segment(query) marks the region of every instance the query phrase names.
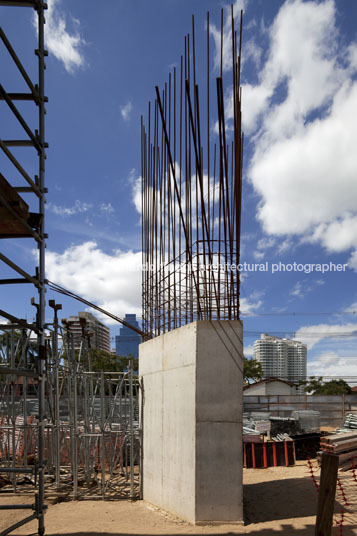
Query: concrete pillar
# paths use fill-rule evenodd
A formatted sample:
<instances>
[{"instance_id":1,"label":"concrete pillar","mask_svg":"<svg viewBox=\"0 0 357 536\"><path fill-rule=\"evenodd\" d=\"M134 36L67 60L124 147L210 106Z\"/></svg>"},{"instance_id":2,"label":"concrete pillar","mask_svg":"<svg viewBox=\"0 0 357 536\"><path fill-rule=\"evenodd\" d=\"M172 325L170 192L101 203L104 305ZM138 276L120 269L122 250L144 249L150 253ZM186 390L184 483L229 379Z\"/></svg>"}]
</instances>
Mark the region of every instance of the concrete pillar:
<instances>
[{"instance_id":1,"label":"concrete pillar","mask_svg":"<svg viewBox=\"0 0 357 536\"><path fill-rule=\"evenodd\" d=\"M139 373L143 381L143 498L148 501L192 523L217 522L239 522L243 521L242 506L242 349L242 323L238 321L197 321L141 344L139 348Z\"/></svg>"}]
</instances>

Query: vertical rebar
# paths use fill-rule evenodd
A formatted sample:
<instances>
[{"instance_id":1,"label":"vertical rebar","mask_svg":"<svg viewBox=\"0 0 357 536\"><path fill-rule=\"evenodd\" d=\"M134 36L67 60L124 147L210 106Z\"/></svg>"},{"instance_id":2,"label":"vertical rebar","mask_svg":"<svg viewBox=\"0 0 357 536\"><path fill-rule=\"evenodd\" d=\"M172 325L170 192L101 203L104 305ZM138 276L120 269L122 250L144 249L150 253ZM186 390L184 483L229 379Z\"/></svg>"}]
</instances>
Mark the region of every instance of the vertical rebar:
<instances>
[{"instance_id":1,"label":"vertical rebar","mask_svg":"<svg viewBox=\"0 0 357 536\"><path fill-rule=\"evenodd\" d=\"M235 267L239 264L242 178L242 153L240 67L241 63L242 15L240 20L239 51L232 10L231 31L233 90L233 118L226 118L223 79L228 66L225 61L226 47L230 45L224 34L224 9L221 13L220 38L221 43L219 73L217 80L217 117L218 135L210 129L211 118L210 87L210 30L209 13L207 13L206 74L206 123L207 135L201 139L198 73L196 66L196 44L194 18L192 18L192 41L187 33L184 42L184 54L181 58L179 118L176 122L176 72L174 68L173 99L173 111L171 111L172 91L171 73L163 91L156 86L156 93L153 137L150 132L150 113L148 137L142 120L142 163L148 153L151 158L150 165L143 165L142 197L143 201L142 232L143 256L144 265L152 261L153 271L143 273L143 317L152 336L157 336L185 323L199 319L239 319L239 273ZM210 145L214 138L214 163L211 172ZM176 161L176 144L179 140L179 170ZM228 136L233 131L232 149L228 149Z\"/></svg>"}]
</instances>

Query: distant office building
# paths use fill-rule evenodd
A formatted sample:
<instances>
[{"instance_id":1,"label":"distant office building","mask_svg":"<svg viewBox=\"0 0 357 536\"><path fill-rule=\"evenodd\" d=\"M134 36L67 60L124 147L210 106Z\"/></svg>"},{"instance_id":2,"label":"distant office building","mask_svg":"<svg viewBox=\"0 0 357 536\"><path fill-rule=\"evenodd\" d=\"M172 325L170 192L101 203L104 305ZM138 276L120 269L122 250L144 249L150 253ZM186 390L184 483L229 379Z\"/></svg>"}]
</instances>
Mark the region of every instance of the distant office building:
<instances>
[{"instance_id":1,"label":"distant office building","mask_svg":"<svg viewBox=\"0 0 357 536\"><path fill-rule=\"evenodd\" d=\"M93 315L87 312L79 312L77 316L71 316L62 320L65 329L68 329L71 334L73 334L74 345L75 349L79 349L82 338L82 325L88 333L93 333L90 338L91 348L110 352L110 329L102 323Z\"/></svg>"},{"instance_id":2,"label":"distant office building","mask_svg":"<svg viewBox=\"0 0 357 536\"><path fill-rule=\"evenodd\" d=\"M116 341L116 353L117 355L129 357L130 356L138 358L139 345L141 342L141 336L136 333L136 332L125 326L120 327L120 335L115 337ZM129 324L139 329L139 325L136 319L136 314L125 314L125 321Z\"/></svg>"},{"instance_id":3,"label":"distant office building","mask_svg":"<svg viewBox=\"0 0 357 536\"><path fill-rule=\"evenodd\" d=\"M307 346L301 342L277 337L266 334L262 334L260 340L255 341L254 346L254 358L261 363L263 372L263 378L271 378L275 377L280 379L297 383L301 380L306 380L307 366Z\"/></svg>"}]
</instances>

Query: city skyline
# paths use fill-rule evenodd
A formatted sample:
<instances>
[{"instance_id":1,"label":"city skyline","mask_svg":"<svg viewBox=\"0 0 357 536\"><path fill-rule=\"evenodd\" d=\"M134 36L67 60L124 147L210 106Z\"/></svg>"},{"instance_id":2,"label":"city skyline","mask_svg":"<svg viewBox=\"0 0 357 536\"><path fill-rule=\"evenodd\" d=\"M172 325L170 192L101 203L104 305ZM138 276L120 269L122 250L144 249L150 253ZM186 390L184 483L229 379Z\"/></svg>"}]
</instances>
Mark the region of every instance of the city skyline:
<instances>
[{"instance_id":1,"label":"city skyline","mask_svg":"<svg viewBox=\"0 0 357 536\"><path fill-rule=\"evenodd\" d=\"M252 356L254 339L262 332L298 339L308 345L308 375L341 376L357 382L355 313L357 309L356 276L356 187L357 159L355 152L356 125L353 119L357 103L356 5L346 0L300 1L234 1L235 16L243 7L242 92L243 128L245 135L243 181L242 246L241 263L298 265L348 264L346 271L246 271L241 273L241 315L244 322L245 355ZM194 13L197 51L205 47L207 11L210 11L210 45L213 84L218 68L220 9L224 7L224 39L229 39L230 3L211 0L195 3L182 0L129 3L122 1L104 3L100 11L93 0L50 0L46 20L46 45L49 50L46 73L46 140L48 144L46 167L48 192L46 216L47 246L47 278L122 317L129 311L141 317L140 115L147 117L148 101L155 97L155 84L161 88L183 52L185 34L191 30ZM36 40L32 9L2 8L2 26L30 73L34 73ZM32 289L3 288L0 295L5 310L22 318L33 319L35 312L30 304ZM4 253L33 273L33 249L25 239L15 244L4 244ZM78 303L49 291L47 297L63 304L64 317L77 313ZM4 60L3 73L5 90L12 91L18 81ZM5 111L1 121L4 139L22 135L13 131ZM119 328L103 317L115 337ZM204 66L198 65L197 75L203 83ZM228 68L228 56L223 65L224 77ZM229 111L229 90L224 104Z\"/></svg>"}]
</instances>

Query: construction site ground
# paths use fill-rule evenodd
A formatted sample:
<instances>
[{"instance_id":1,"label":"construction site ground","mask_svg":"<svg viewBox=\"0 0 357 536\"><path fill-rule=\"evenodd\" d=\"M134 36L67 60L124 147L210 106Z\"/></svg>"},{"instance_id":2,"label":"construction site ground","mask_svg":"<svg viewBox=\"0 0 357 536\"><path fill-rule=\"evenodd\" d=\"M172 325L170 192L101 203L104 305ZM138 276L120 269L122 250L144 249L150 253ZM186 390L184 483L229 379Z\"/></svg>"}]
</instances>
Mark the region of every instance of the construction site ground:
<instances>
[{"instance_id":1,"label":"construction site ground","mask_svg":"<svg viewBox=\"0 0 357 536\"><path fill-rule=\"evenodd\" d=\"M53 536L67 535L86 536L104 535L109 536L144 535L192 535L197 534L222 535L246 534L266 536L282 534L286 536L293 535L308 536L314 534L314 530L317 500L317 493L305 462L298 461L296 466L244 470L244 497L245 525L240 525L194 526L180 520L169 514L158 509L143 501L132 501L127 500L111 501L95 500L67 501L50 504L46 516L46 535ZM0 517L0 531L11 524L28 515L28 511L15 511L2 510ZM29 496L11 496L0 492L0 504L13 503L29 503ZM28 535L36 533L37 522L32 522L12 533L16 535ZM348 535L357 534L357 529L345 526L344 534Z\"/></svg>"}]
</instances>

